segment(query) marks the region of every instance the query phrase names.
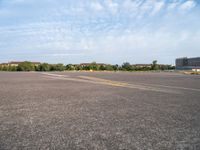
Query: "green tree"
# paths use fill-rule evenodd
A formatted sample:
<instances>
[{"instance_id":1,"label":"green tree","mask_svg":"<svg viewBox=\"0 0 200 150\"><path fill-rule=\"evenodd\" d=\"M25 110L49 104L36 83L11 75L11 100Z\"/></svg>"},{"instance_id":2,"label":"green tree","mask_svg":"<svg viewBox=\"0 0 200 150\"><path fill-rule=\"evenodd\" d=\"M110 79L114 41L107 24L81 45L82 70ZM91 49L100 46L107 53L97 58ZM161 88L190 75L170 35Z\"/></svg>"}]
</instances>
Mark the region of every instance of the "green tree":
<instances>
[{"instance_id":1,"label":"green tree","mask_svg":"<svg viewBox=\"0 0 200 150\"><path fill-rule=\"evenodd\" d=\"M154 70L158 70L159 68L158 63L157 65L157 60L155 60L152 62L151 69Z\"/></svg>"},{"instance_id":2,"label":"green tree","mask_svg":"<svg viewBox=\"0 0 200 150\"><path fill-rule=\"evenodd\" d=\"M117 64L112 66L114 71L120 70L119 69L119 65Z\"/></svg>"},{"instance_id":3,"label":"green tree","mask_svg":"<svg viewBox=\"0 0 200 150\"><path fill-rule=\"evenodd\" d=\"M65 69L68 70L75 70L75 68L72 64L68 64L68 66L67 64Z\"/></svg>"},{"instance_id":4,"label":"green tree","mask_svg":"<svg viewBox=\"0 0 200 150\"><path fill-rule=\"evenodd\" d=\"M8 69L8 71L17 71L17 67L15 66L9 66Z\"/></svg>"},{"instance_id":5,"label":"green tree","mask_svg":"<svg viewBox=\"0 0 200 150\"><path fill-rule=\"evenodd\" d=\"M55 69L56 67L56 71L64 71L65 69L64 65L62 64L56 64Z\"/></svg>"},{"instance_id":6,"label":"green tree","mask_svg":"<svg viewBox=\"0 0 200 150\"><path fill-rule=\"evenodd\" d=\"M50 71L50 65L47 63L43 63L39 65L39 71Z\"/></svg>"},{"instance_id":7,"label":"green tree","mask_svg":"<svg viewBox=\"0 0 200 150\"><path fill-rule=\"evenodd\" d=\"M8 71L8 66L3 66L2 69L2 71Z\"/></svg>"},{"instance_id":8,"label":"green tree","mask_svg":"<svg viewBox=\"0 0 200 150\"><path fill-rule=\"evenodd\" d=\"M93 70L98 70L98 66L97 66L96 62L92 62L89 66L90 69Z\"/></svg>"},{"instance_id":9,"label":"green tree","mask_svg":"<svg viewBox=\"0 0 200 150\"><path fill-rule=\"evenodd\" d=\"M83 65L82 70L90 70L90 66L84 66Z\"/></svg>"},{"instance_id":10,"label":"green tree","mask_svg":"<svg viewBox=\"0 0 200 150\"><path fill-rule=\"evenodd\" d=\"M112 65L106 65L106 70L111 71L115 70L114 69Z\"/></svg>"},{"instance_id":11,"label":"green tree","mask_svg":"<svg viewBox=\"0 0 200 150\"><path fill-rule=\"evenodd\" d=\"M106 67L104 65L100 65L99 70L104 71L102 70L106 70Z\"/></svg>"},{"instance_id":12,"label":"green tree","mask_svg":"<svg viewBox=\"0 0 200 150\"><path fill-rule=\"evenodd\" d=\"M19 63L19 65L17 67L17 71L34 71L35 69L34 65L30 62L26 61L25 62Z\"/></svg>"},{"instance_id":13,"label":"green tree","mask_svg":"<svg viewBox=\"0 0 200 150\"><path fill-rule=\"evenodd\" d=\"M35 71L40 71L39 65L35 65L35 67L34 65Z\"/></svg>"},{"instance_id":14,"label":"green tree","mask_svg":"<svg viewBox=\"0 0 200 150\"><path fill-rule=\"evenodd\" d=\"M48 70L52 71L56 71L56 65L52 64L49 65L50 69Z\"/></svg>"},{"instance_id":15,"label":"green tree","mask_svg":"<svg viewBox=\"0 0 200 150\"><path fill-rule=\"evenodd\" d=\"M85 68L80 65L74 65L75 69L76 70L80 71L78 70L85 70L82 68Z\"/></svg>"},{"instance_id":16,"label":"green tree","mask_svg":"<svg viewBox=\"0 0 200 150\"><path fill-rule=\"evenodd\" d=\"M122 70L128 71L132 71L133 69L133 68L130 64L129 62L124 62L122 65Z\"/></svg>"}]
</instances>

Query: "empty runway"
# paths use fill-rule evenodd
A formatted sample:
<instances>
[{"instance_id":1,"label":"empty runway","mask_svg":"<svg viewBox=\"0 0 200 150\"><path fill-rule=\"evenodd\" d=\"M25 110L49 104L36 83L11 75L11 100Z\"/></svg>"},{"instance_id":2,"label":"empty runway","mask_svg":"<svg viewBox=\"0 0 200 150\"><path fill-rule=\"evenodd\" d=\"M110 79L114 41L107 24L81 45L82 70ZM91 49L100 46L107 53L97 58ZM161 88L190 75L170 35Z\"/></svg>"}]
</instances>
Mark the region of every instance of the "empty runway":
<instances>
[{"instance_id":1,"label":"empty runway","mask_svg":"<svg viewBox=\"0 0 200 150\"><path fill-rule=\"evenodd\" d=\"M17 149L115 149L150 149L154 150L167 149L200 149L200 76L194 76L171 73L162 73L140 72L131 73L127 72L53 72L43 73L39 72L19 73L0 72L0 149L4 150Z\"/></svg>"}]
</instances>

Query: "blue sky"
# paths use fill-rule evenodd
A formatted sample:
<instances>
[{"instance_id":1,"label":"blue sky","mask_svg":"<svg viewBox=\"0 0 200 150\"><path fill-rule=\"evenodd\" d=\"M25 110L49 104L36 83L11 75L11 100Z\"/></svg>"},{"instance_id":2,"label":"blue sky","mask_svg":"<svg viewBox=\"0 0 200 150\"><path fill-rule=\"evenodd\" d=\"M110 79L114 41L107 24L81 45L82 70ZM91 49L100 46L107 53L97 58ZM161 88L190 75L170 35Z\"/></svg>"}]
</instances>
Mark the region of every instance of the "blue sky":
<instances>
[{"instance_id":1,"label":"blue sky","mask_svg":"<svg viewBox=\"0 0 200 150\"><path fill-rule=\"evenodd\" d=\"M150 63L154 60L158 60L159 63L163 63L174 64L174 58L186 56L191 57L200 56L200 2L197 0L0 0L0 62L29 60L53 63L73 63L90 62L94 61L115 64L127 61L131 63Z\"/></svg>"}]
</instances>

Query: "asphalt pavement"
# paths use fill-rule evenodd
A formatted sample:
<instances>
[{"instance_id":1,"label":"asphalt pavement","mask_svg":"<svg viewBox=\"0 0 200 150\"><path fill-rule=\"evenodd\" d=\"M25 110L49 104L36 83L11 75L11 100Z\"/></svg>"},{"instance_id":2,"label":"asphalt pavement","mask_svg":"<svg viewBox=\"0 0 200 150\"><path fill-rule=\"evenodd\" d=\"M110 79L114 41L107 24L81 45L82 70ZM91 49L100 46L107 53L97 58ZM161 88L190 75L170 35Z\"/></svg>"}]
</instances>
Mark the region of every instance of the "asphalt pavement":
<instances>
[{"instance_id":1,"label":"asphalt pavement","mask_svg":"<svg viewBox=\"0 0 200 150\"><path fill-rule=\"evenodd\" d=\"M169 150L182 150L186 149L191 150L200 150L200 76L196 75L185 75L171 72L72 72L50 72L46 73L38 72L0 72L0 150L36 150L40 149L49 150L77 150L81 149L98 150Z\"/></svg>"}]
</instances>

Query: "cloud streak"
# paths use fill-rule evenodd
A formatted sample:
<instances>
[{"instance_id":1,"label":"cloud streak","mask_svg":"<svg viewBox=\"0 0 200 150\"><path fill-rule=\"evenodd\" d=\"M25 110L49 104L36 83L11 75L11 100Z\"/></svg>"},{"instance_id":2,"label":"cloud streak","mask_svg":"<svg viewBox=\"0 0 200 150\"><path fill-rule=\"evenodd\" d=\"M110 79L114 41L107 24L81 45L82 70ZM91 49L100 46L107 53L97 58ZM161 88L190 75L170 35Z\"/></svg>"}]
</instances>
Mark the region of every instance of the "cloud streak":
<instances>
[{"instance_id":1,"label":"cloud streak","mask_svg":"<svg viewBox=\"0 0 200 150\"><path fill-rule=\"evenodd\" d=\"M174 58L184 55L191 56L200 54L197 50L199 47L198 42L200 35L199 22L197 21L200 17L198 2L191 0L173 0L169 1L163 0L102 0L104 1L97 0L93 1L89 0L83 1L79 0L75 1L69 0L66 1L62 0L55 1L51 0L45 0L41 1L37 0L32 1L16 0L7 1L3 0L0 3L0 60L24 59L30 55L34 54L32 59L40 61L40 60L52 62L52 56L56 59L62 57L63 63L69 63L69 61L77 62L98 60L110 63L119 63L123 61L138 62L145 62L147 63L153 59L157 59L161 62L166 63L172 62ZM14 57L9 55L16 52L18 55ZM44 53L45 59L37 56ZM67 59L73 55L73 60ZM166 58L168 56L168 62Z\"/></svg>"}]
</instances>

